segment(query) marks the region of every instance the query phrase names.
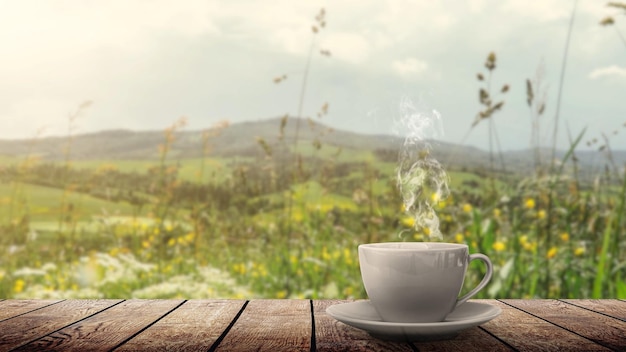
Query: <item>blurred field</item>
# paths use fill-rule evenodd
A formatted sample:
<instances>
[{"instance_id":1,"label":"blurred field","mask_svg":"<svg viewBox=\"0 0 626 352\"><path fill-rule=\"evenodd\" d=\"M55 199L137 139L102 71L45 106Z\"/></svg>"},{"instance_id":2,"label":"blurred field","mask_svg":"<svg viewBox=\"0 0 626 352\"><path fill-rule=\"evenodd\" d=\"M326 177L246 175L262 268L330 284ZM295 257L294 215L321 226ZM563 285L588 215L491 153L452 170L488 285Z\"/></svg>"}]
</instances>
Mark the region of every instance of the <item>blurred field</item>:
<instances>
[{"instance_id":1,"label":"blurred field","mask_svg":"<svg viewBox=\"0 0 626 352\"><path fill-rule=\"evenodd\" d=\"M159 159L45 160L22 157L3 157L0 188L1 220L0 298L22 297L260 297L365 298L358 267L356 248L359 243L402 240L414 241L429 240L428 230L414 230L412 219L404 214L395 184L395 164L370 151L351 152L326 145L299 145L294 153L262 153L254 157L212 157L176 158L166 140L159 149ZM445 241L469 244L471 252L488 253L497 268L494 280L478 297L626 297L626 286L623 281L626 264L624 204L626 177L609 179L600 174L593 182L578 182L574 168L568 167L540 176L512 172L489 175L485 169L459 171L449 164L451 196L436 205ZM482 273L481 266L471 267L465 287L473 286ZM276 151L284 141L271 144Z\"/></svg>"}]
</instances>

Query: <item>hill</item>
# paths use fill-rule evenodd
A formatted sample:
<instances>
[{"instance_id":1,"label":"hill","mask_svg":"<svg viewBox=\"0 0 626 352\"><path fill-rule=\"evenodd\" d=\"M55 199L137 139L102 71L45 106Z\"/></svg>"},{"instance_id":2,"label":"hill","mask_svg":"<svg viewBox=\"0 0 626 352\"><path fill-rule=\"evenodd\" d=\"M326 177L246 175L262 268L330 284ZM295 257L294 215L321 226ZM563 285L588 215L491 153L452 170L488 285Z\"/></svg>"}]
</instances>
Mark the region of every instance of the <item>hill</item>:
<instances>
[{"instance_id":1,"label":"hill","mask_svg":"<svg viewBox=\"0 0 626 352\"><path fill-rule=\"evenodd\" d=\"M323 148L341 148L342 153L361 152L368 151L387 161L395 161L403 141L399 136L383 135L366 135L348 131L331 129L317 121L301 120L290 118L282 131L283 144L279 143L281 136L281 118L272 118L263 120L244 122L230 125L215 132L219 132L209 138L211 156L224 157L262 155L263 151L259 143L259 138L273 148L292 146L297 135L301 145L310 145L318 141ZM166 141L164 131L105 130L93 133L78 134L71 137L47 137L34 140L0 140L0 156L17 157L36 155L45 160L63 160L68 149L72 160L153 159L158 157L158 146ZM471 169L488 167L490 163L489 152L473 147L436 141L432 143L434 156L448 167L467 168ZM171 157L183 159L201 156L203 152L203 130L181 130L176 132L170 153ZM519 172L533 169L533 151L526 149L514 151L505 151L502 156L505 170ZM575 154L580 167L587 172L595 172L609 165L606 151L577 151ZM612 151L613 163L619 167L626 163L626 151ZM547 150L542 150L543 160L547 160L551 153ZM496 167L501 168L500 156L494 156ZM565 151L557 151L556 158L563 158Z\"/></svg>"}]
</instances>

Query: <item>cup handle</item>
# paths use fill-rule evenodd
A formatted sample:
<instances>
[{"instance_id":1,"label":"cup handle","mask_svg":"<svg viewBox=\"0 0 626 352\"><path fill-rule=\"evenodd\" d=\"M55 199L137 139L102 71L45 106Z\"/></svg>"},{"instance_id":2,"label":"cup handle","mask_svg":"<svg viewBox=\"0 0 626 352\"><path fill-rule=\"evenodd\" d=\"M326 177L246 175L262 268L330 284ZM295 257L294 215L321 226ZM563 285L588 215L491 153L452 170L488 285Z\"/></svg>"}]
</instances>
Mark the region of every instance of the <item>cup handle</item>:
<instances>
[{"instance_id":1,"label":"cup handle","mask_svg":"<svg viewBox=\"0 0 626 352\"><path fill-rule=\"evenodd\" d=\"M457 300L456 307L458 307L464 303L487 285L491 278L493 273L493 268L492 264L490 260L486 255L478 253L470 254L469 258L470 262L476 259L483 261L485 263L487 270L484 277L478 285L468 293L462 297Z\"/></svg>"}]
</instances>

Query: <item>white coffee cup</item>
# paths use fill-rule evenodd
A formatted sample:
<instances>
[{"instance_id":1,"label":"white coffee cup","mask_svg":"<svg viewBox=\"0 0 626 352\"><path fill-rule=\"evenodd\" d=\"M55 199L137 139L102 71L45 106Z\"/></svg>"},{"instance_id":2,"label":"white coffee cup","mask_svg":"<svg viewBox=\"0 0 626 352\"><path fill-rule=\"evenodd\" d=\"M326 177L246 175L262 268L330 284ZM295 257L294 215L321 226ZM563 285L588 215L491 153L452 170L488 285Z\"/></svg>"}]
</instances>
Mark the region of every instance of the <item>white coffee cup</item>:
<instances>
[{"instance_id":1,"label":"white coffee cup","mask_svg":"<svg viewBox=\"0 0 626 352\"><path fill-rule=\"evenodd\" d=\"M468 246L463 244L432 242L390 242L358 245L358 249L362 279L367 293L371 302L383 320L389 322L419 323L443 321L448 314L484 288L491 278L493 271L492 264L487 256L480 254L469 254ZM480 283L463 297L458 298L463 285L464 279L469 262L476 259L483 261L486 265L487 271Z\"/></svg>"}]
</instances>

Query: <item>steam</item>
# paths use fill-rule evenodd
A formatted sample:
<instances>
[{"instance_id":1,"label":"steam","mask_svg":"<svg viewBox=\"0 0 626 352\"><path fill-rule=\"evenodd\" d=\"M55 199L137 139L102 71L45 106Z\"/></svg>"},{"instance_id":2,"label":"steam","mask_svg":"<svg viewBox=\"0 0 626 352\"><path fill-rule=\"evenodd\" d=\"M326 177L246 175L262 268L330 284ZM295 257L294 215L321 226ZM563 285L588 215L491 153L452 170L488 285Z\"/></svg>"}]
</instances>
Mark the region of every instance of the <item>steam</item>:
<instances>
[{"instance_id":1,"label":"steam","mask_svg":"<svg viewBox=\"0 0 626 352\"><path fill-rule=\"evenodd\" d=\"M440 112L433 110L424 112L417 109L410 100L403 98L399 105L400 119L397 127L400 133L406 135L403 146L399 154L399 162L397 170L397 186L403 200L405 212L413 217L416 230L427 228L430 238L442 239L442 235L439 229L439 219L433 207L438 202L446 198L449 194L448 183L448 176L442 166L431 154L432 148L428 140L443 135L443 131Z\"/></svg>"}]
</instances>

